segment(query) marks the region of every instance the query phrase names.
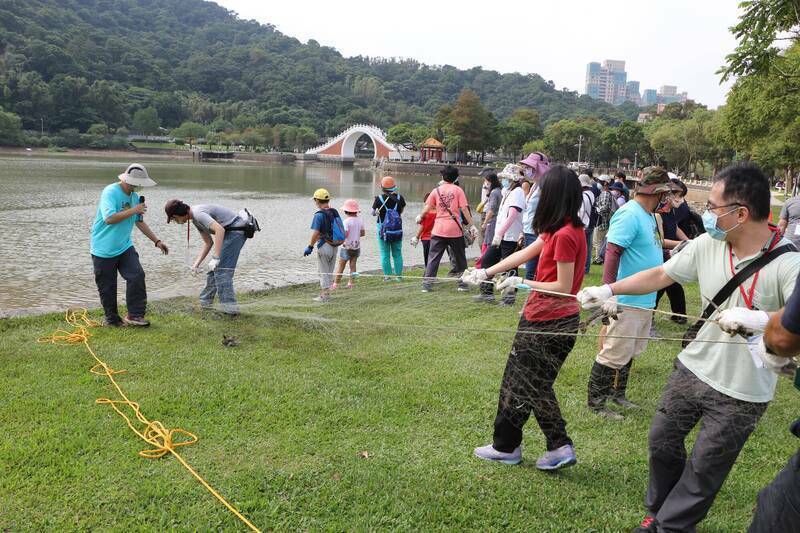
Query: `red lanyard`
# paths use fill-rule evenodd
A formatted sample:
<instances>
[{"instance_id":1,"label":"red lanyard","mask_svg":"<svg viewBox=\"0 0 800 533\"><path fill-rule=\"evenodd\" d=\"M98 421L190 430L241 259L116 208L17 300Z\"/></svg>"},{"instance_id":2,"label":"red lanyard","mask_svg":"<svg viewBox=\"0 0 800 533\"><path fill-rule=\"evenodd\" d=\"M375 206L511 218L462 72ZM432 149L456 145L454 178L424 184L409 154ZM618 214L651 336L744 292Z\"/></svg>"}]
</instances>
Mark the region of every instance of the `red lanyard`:
<instances>
[{"instance_id":1,"label":"red lanyard","mask_svg":"<svg viewBox=\"0 0 800 533\"><path fill-rule=\"evenodd\" d=\"M760 271L758 271L753 275L753 280L748 291L745 291L742 285L739 285L739 290L746 305L750 310L754 309L753 300L755 288L758 280ZM780 234L773 230L774 233L767 251L771 251L780 240ZM732 276L736 275L734 268L732 257L732 249L729 244L728 248L729 250L729 263Z\"/></svg>"}]
</instances>

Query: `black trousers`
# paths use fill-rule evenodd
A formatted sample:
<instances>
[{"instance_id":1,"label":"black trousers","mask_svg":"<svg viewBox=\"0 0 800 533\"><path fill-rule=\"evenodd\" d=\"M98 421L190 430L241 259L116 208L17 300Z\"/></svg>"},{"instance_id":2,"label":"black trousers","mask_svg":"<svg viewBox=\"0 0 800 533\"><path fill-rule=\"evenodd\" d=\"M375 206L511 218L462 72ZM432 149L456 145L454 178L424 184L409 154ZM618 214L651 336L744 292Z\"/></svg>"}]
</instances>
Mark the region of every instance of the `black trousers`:
<instances>
[{"instance_id":1,"label":"black trousers","mask_svg":"<svg viewBox=\"0 0 800 533\"><path fill-rule=\"evenodd\" d=\"M757 500L757 505L754 517L748 531L748 533L796 532L800 531L800 449L789 460L787 464L770 484L760 491ZM792 432L800 438L800 418L792 425Z\"/></svg>"},{"instance_id":2,"label":"black trousers","mask_svg":"<svg viewBox=\"0 0 800 533\"><path fill-rule=\"evenodd\" d=\"M741 450L769 403L755 403L738 400L717 391L700 380L678 360L668 381L653 419L649 433L650 475L645 504L649 511L659 522L659 531L672 532L694 531L696 525L705 518ZM685 438L699 422L701 426L688 459L685 445Z\"/></svg>"},{"instance_id":3,"label":"black trousers","mask_svg":"<svg viewBox=\"0 0 800 533\"><path fill-rule=\"evenodd\" d=\"M656 308L657 308L661 298L666 293L670 301L670 306L673 313L685 315L687 311L685 294L682 285L674 283L663 289L660 289L657 293Z\"/></svg>"},{"instance_id":4,"label":"black trousers","mask_svg":"<svg viewBox=\"0 0 800 533\"><path fill-rule=\"evenodd\" d=\"M493 447L500 452L512 452L522 441L524 425L533 413L545 437L548 451L572 443L566 432L566 423L562 416L553 385L562 365L574 346L579 323L578 314L569 317L543 322L529 322L522 316L508 359L503 377L494 428ZM550 335L546 333L526 334L525 330L538 332L569 333L574 335Z\"/></svg>"},{"instance_id":5,"label":"black trousers","mask_svg":"<svg viewBox=\"0 0 800 533\"><path fill-rule=\"evenodd\" d=\"M430 244L430 240L422 240L421 242L423 247L424 265L427 267L429 256Z\"/></svg>"},{"instance_id":6,"label":"black trousers","mask_svg":"<svg viewBox=\"0 0 800 533\"><path fill-rule=\"evenodd\" d=\"M145 316L147 300L145 280L145 274L140 262L138 254L133 245L124 252L117 256L109 258L103 258L92 255L94 274L106 320L112 323L120 322L121 318L118 311L117 296L117 272L126 282L126 301L129 315L136 317Z\"/></svg>"},{"instance_id":7,"label":"black trousers","mask_svg":"<svg viewBox=\"0 0 800 533\"><path fill-rule=\"evenodd\" d=\"M481 260L481 267L486 269L496 264L507 257L513 254L517 248L517 242L502 240L499 246L489 246L486 250ZM492 294L494 289L494 283L481 283L480 290L481 294ZM509 271L510 275L517 276L517 271L515 267ZM513 293L509 299L513 302L514 298Z\"/></svg>"},{"instance_id":8,"label":"black trousers","mask_svg":"<svg viewBox=\"0 0 800 533\"><path fill-rule=\"evenodd\" d=\"M465 242L463 236L448 238L433 235L431 239L428 260L424 274L425 278L434 278L437 276L439 265L445 251L448 250L454 265L451 271L455 275L459 275L467 268L467 264L465 248Z\"/></svg>"}]
</instances>

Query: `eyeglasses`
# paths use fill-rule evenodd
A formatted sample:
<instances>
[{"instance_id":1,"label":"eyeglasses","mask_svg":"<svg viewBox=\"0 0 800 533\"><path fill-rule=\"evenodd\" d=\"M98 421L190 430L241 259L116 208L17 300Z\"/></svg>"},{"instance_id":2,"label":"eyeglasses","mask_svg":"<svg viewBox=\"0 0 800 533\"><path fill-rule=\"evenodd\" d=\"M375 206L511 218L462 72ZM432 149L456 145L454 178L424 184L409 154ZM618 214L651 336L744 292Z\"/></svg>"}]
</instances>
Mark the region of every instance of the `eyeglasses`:
<instances>
[{"instance_id":1,"label":"eyeglasses","mask_svg":"<svg viewBox=\"0 0 800 533\"><path fill-rule=\"evenodd\" d=\"M706 209L710 211L710 210L719 209L727 207L747 207L743 204L739 203L733 203L722 205L716 206L710 202L706 202Z\"/></svg>"}]
</instances>

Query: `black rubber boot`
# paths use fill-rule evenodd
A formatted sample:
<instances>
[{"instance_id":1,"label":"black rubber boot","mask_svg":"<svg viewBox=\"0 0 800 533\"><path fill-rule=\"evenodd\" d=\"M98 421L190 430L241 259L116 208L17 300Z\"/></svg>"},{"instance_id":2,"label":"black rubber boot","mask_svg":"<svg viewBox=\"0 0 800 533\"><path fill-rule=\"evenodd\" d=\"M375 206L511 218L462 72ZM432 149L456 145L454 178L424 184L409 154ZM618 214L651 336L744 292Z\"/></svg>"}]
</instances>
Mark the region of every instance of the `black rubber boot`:
<instances>
[{"instance_id":1,"label":"black rubber boot","mask_svg":"<svg viewBox=\"0 0 800 533\"><path fill-rule=\"evenodd\" d=\"M632 359L630 362L616 372L615 379L613 384L612 399L616 404L627 409L640 409L640 406L630 401L626 397L626 391L631 368L632 366Z\"/></svg>"},{"instance_id":2,"label":"black rubber boot","mask_svg":"<svg viewBox=\"0 0 800 533\"><path fill-rule=\"evenodd\" d=\"M588 407L601 416L614 420L624 420L622 415L611 410L606 407L606 400L612 396L612 391L613 381L616 374L616 370L595 362L591 371L588 387Z\"/></svg>"}]
</instances>

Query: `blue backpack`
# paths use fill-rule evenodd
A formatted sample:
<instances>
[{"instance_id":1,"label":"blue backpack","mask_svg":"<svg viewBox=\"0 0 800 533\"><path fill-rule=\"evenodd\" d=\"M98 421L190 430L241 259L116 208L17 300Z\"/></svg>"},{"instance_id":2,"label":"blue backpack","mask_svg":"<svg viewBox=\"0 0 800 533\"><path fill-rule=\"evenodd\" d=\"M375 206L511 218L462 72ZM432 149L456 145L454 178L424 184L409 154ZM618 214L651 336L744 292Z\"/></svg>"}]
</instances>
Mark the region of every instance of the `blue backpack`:
<instances>
[{"instance_id":1,"label":"blue backpack","mask_svg":"<svg viewBox=\"0 0 800 533\"><path fill-rule=\"evenodd\" d=\"M385 207L385 212L382 224L380 230L380 238L387 242L392 242L401 241L403 237L402 220L401 216L397 208L398 203L400 199L400 195L398 195L395 201L394 207L390 208L387 205L389 196L382 200L383 204L381 207Z\"/></svg>"},{"instance_id":2,"label":"blue backpack","mask_svg":"<svg viewBox=\"0 0 800 533\"><path fill-rule=\"evenodd\" d=\"M342 220L337 210L332 208L318 210L318 212L324 215L325 224L321 231L323 240L328 244L335 247L341 245L345 240L345 231Z\"/></svg>"}]
</instances>

